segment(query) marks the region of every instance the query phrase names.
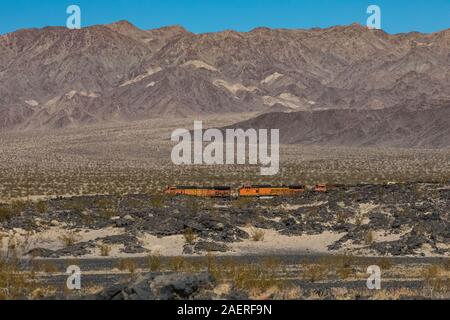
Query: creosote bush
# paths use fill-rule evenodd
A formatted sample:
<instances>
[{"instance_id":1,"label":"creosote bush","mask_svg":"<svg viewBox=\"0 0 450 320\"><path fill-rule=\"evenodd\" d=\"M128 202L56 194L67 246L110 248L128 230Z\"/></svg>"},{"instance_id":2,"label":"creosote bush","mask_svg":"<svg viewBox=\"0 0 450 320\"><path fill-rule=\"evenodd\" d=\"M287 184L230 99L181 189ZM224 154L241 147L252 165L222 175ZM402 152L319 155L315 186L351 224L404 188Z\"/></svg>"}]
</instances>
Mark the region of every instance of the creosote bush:
<instances>
[{"instance_id":1,"label":"creosote bush","mask_svg":"<svg viewBox=\"0 0 450 320\"><path fill-rule=\"evenodd\" d=\"M152 254L147 257L147 265L151 272L157 272L161 270L162 266L161 256L157 253L153 254Z\"/></svg>"},{"instance_id":2,"label":"creosote bush","mask_svg":"<svg viewBox=\"0 0 450 320\"><path fill-rule=\"evenodd\" d=\"M371 230L370 230L366 233L364 241L365 241L366 246L367 245L371 245L375 240L375 233Z\"/></svg>"},{"instance_id":3,"label":"creosote bush","mask_svg":"<svg viewBox=\"0 0 450 320\"><path fill-rule=\"evenodd\" d=\"M38 201L35 205L36 211L41 214L43 214L47 212L47 205L45 201Z\"/></svg>"},{"instance_id":4,"label":"creosote bush","mask_svg":"<svg viewBox=\"0 0 450 320\"><path fill-rule=\"evenodd\" d=\"M265 236L265 231L260 229L253 228L250 232L251 239L256 242L263 241Z\"/></svg>"},{"instance_id":5,"label":"creosote bush","mask_svg":"<svg viewBox=\"0 0 450 320\"><path fill-rule=\"evenodd\" d=\"M79 239L79 238L75 233L71 232L68 232L64 234L60 236L59 235L59 239L65 247L70 247L74 245Z\"/></svg>"},{"instance_id":6,"label":"creosote bush","mask_svg":"<svg viewBox=\"0 0 450 320\"><path fill-rule=\"evenodd\" d=\"M193 230L191 229L186 229L183 235L184 235L185 240L187 244L192 245L194 244L197 238L197 236Z\"/></svg>"},{"instance_id":7,"label":"creosote bush","mask_svg":"<svg viewBox=\"0 0 450 320\"><path fill-rule=\"evenodd\" d=\"M100 244L99 247L100 251L100 255L104 257L109 256L111 251L111 247L109 245L105 244Z\"/></svg>"},{"instance_id":8,"label":"creosote bush","mask_svg":"<svg viewBox=\"0 0 450 320\"><path fill-rule=\"evenodd\" d=\"M126 271L133 274L135 273L137 269L137 265L135 261L133 259L127 258L123 258L125 259L120 259L117 265L118 269L122 271Z\"/></svg>"}]
</instances>

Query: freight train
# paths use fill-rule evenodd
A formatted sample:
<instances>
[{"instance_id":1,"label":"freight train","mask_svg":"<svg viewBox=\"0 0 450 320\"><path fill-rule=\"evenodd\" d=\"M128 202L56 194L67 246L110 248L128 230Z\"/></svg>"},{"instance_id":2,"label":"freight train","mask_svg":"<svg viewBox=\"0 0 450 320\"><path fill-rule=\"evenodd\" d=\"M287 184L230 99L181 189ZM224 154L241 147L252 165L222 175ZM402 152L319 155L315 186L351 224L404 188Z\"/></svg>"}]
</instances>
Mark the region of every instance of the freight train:
<instances>
[{"instance_id":1,"label":"freight train","mask_svg":"<svg viewBox=\"0 0 450 320\"><path fill-rule=\"evenodd\" d=\"M225 186L208 187L188 186L172 186L165 189L165 194L173 196L185 195L186 196L206 197L215 198L227 198L232 196L232 192L231 187Z\"/></svg>"},{"instance_id":2,"label":"freight train","mask_svg":"<svg viewBox=\"0 0 450 320\"><path fill-rule=\"evenodd\" d=\"M214 198L230 198L234 196L243 197L260 197L293 196L307 191L306 186L302 185L281 186L261 185L245 185L240 188L234 193L231 187L227 186L204 187L194 186L170 186L165 189L164 194L172 196L188 196ZM318 184L312 189L316 192L327 192L327 185L323 184Z\"/></svg>"},{"instance_id":3,"label":"freight train","mask_svg":"<svg viewBox=\"0 0 450 320\"><path fill-rule=\"evenodd\" d=\"M306 191L306 187L301 185L295 186L280 186L280 187L268 185L248 185L241 188L237 190L240 197L259 197L282 196L286 196L298 194Z\"/></svg>"}]
</instances>

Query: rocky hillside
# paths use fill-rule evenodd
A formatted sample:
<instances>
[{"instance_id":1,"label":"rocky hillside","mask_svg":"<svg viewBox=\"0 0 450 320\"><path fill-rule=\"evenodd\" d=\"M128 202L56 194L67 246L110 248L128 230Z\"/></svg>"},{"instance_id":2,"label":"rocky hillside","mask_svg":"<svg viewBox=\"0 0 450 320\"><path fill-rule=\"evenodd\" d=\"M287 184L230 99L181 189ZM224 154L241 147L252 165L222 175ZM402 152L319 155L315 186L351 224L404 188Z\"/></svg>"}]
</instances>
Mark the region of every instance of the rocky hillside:
<instances>
[{"instance_id":1,"label":"rocky hillside","mask_svg":"<svg viewBox=\"0 0 450 320\"><path fill-rule=\"evenodd\" d=\"M327 29L293 30L260 28L244 33L228 31L195 35L177 26L153 30L141 30L127 22L123 21L110 25L101 25L75 30L58 27L23 30L0 36L0 129L64 128L108 121L129 121L137 119L248 111L282 111L286 112L337 109L378 109L392 107L411 100L410 108L441 104L450 101L450 29L434 34L415 33L391 35L357 25L332 27Z\"/></svg>"},{"instance_id":2,"label":"rocky hillside","mask_svg":"<svg viewBox=\"0 0 450 320\"><path fill-rule=\"evenodd\" d=\"M291 113L276 112L265 114L250 120L230 126L231 128L256 129L264 129L268 128L280 130L280 142L290 144L344 146L364 147L373 146L412 148L445 148L450 147L450 103L442 106L430 105L428 109L414 108L408 108L413 102L386 109L368 110L337 109L317 111L302 111Z\"/></svg>"}]
</instances>

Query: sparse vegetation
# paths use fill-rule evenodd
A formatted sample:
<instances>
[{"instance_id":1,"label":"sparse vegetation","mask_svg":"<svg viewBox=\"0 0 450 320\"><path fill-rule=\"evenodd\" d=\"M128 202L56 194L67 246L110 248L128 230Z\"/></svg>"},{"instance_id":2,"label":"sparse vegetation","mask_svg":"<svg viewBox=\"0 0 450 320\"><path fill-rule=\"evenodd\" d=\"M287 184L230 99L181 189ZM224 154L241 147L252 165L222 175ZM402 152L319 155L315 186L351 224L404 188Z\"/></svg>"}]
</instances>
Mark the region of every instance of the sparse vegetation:
<instances>
[{"instance_id":1,"label":"sparse vegetation","mask_svg":"<svg viewBox=\"0 0 450 320\"><path fill-rule=\"evenodd\" d=\"M432 265L423 269L422 274L423 279L425 280L424 289L428 291L430 296L436 298L441 298L448 295L450 291L450 276L441 265Z\"/></svg>"},{"instance_id":2,"label":"sparse vegetation","mask_svg":"<svg viewBox=\"0 0 450 320\"><path fill-rule=\"evenodd\" d=\"M9 206L3 206L5 207L0 207L0 221L6 221L13 217L15 215Z\"/></svg>"},{"instance_id":3,"label":"sparse vegetation","mask_svg":"<svg viewBox=\"0 0 450 320\"><path fill-rule=\"evenodd\" d=\"M99 247L100 251L100 255L104 257L106 257L110 255L111 251L111 247L109 245L105 244L100 244Z\"/></svg>"},{"instance_id":4,"label":"sparse vegetation","mask_svg":"<svg viewBox=\"0 0 450 320\"><path fill-rule=\"evenodd\" d=\"M306 266L306 267L302 274L304 279L314 282L318 281L323 280L327 277L328 273L328 269L326 266L318 264L313 264Z\"/></svg>"},{"instance_id":5,"label":"sparse vegetation","mask_svg":"<svg viewBox=\"0 0 450 320\"><path fill-rule=\"evenodd\" d=\"M263 241L263 239L264 241L265 231L260 229L252 228L250 232L251 239L256 242Z\"/></svg>"},{"instance_id":6,"label":"sparse vegetation","mask_svg":"<svg viewBox=\"0 0 450 320\"><path fill-rule=\"evenodd\" d=\"M241 209L246 207L250 204L251 204L253 200L250 198L241 197L233 201L233 206L234 206Z\"/></svg>"},{"instance_id":7,"label":"sparse vegetation","mask_svg":"<svg viewBox=\"0 0 450 320\"><path fill-rule=\"evenodd\" d=\"M184 237L187 244L193 245L195 242L197 238L197 236L193 230L191 229L186 229L186 231L184 233Z\"/></svg>"},{"instance_id":8,"label":"sparse vegetation","mask_svg":"<svg viewBox=\"0 0 450 320\"><path fill-rule=\"evenodd\" d=\"M49 274L58 272L58 268L56 264L52 262L45 262L47 261L40 263L37 267L36 269L34 266L35 271L47 273L49 273Z\"/></svg>"},{"instance_id":9,"label":"sparse vegetation","mask_svg":"<svg viewBox=\"0 0 450 320\"><path fill-rule=\"evenodd\" d=\"M369 230L366 234L365 239L365 243L366 245L370 245L374 242L375 238L375 233L371 230Z\"/></svg>"},{"instance_id":10,"label":"sparse vegetation","mask_svg":"<svg viewBox=\"0 0 450 320\"><path fill-rule=\"evenodd\" d=\"M126 271L132 274L134 274L135 273L137 269L137 265L135 261L132 259L126 258L122 258L124 259L120 259L117 266L119 270L124 271Z\"/></svg>"},{"instance_id":11,"label":"sparse vegetation","mask_svg":"<svg viewBox=\"0 0 450 320\"><path fill-rule=\"evenodd\" d=\"M43 214L47 212L47 205L45 201L39 201L35 204L36 210L38 213Z\"/></svg>"},{"instance_id":12,"label":"sparse vegetation","mask_svg":"<svg viewBox=\"0 0 450 320\"><path fill-rule=\"evenodd\" d=\"M176 257L172 257L169 262L169 266L170 270L172 270L176 272L180 272L184 270L187 266L186 262L184 257L178 256Z\"/></svg>"},{"instance_id":13,"label":"sparse vegetation","mask_svg":"<svg viewBox=\"0 0 450 320\"><path fill-rule=\"evenodd\" d=\"M0 202L0 222L6 221L10 219L15 216L20 215L25 208L26 207L26 203L22 201L14 201L9 204L3 204L3 206Z\"/></svg>"},{"instance_id":14,"label":"sparse vegetation","mask_svg":"<svg viewBox=\"0 0 450 320\"><path fill-rule=\"evenodd\" d=\"M157 208L163 208L165 203L165 197L163 195L157 194L152 196L150 202L152 207Z\"/></svg>"},{"instance_id":15,"label":"sparse vegetation","mask_svg":"<svg viewBox=\"0 0 450 320\"><path fill-rule=\"evenodd\" d=\"M289 145L280 147L280 173L278 177L261 177L258 166L174 166L170 160L170 151L173 145L161 136L169 137L173 129L181 127L179 121L161 123L157 120L149 120L143 122L131 123L119 128L113 126L100 130L93 128L76 129L64 135L49 132L31 133L2 134L2 152L0 156L0 200L26 199L36 196L52 196L110 194L153 194L158 207L161 202L161 190L168 185L184 184L201 185L205 184L205 178L212 185L230 185L237 186L248 181L256 184L279 183L280 177L287 183L301 183L313 185L319 181L326 181L331 184L339 183L350 184L359 183L363 181L368 183L426 181L445 182L450 180L449 150L387 149L364 148L363 151L353 148L323 147ZM242 116L232 115L225 117L209 119L211 126L221 127L242 120ZM67 147L67 137L71 138L71 148ZM73 150L84 150L75 156ZM390 196L386 193L380 197ZM114 157L110 156L114 149ZM142 148L144 142L146 147Z\"/></svg>"},{"instance_id":16,"label":"sparse vegetation","mask_svg":"<svg viewBox=\"0 0 450 320\"><path fill-rule=\"evenodd\" d=\"M182 214L199 216L205 212L216 218L224 215L230 207L238 214L248 210L264 223L277 225L283 234L291 236L304 234L318 224L321 231L326 225L320 221L326 215L343 225L342 228L355 228L354 239L359 244L376 244L373 230L366 232L368 227L380 230L370 225L363 225L370 215L355 215L359 203L364 203L368 195L364 188L334 192L330 191L332 198L307 193L304 199L293 203L300 209L267 210L268 201L246 198L228 201L166 198L160 191L167 185L230 185L235 189L245 182L257 184L301 184L313 185L320 181L336 184L374 183L372 198L398 210L398 215L405 219L416 215L422 202L432 198L436 205L447 194L439 188L447 184L450 179L450 150L422 150L329 148L294 146L281 146L280 174L275 177L261 177L258 166L174 166L170 161L171 142L150 136L170 135L172 128L170 122L162 125L156 121L152 125L126 124L123 128L107 127L101 130L87 128L65 132L60 134L38 133L39 139L27 133L19 133L13 136L2 134L2 151L0 158L0 222L13 229L15 217L26 218L28 214L39 212L43 228L52 222L44 219L47 213L64 212L56 222L62 223L66 217L79 228L89 226L99 221L114 226L113 216L125 217L124 211L132 209L140 214L130 213L138 221L143 221L153 214L152 219L181 203L178 209ZM258 264L224 259L220 262L210 255L200 262L185 257L168 259L154 252L147 259L146 268L153 272L189 272L209 270L221 284L245 290L256 298L329 298L334 296L344 299L363 297L378 299L404 296L443 297L448 286L448 259L439 267L426 265L420 272L417 266L397 265L389 258L381 258L372 263L379 265L389 279L424 279L424 288L385 290L375 293L343 288L329 292L314 289L314 284L330 281L367 279L366 264L358 264L357 258L350 256L338 256L290 265L272 258ZM12 265L0 268L0 288L5 278L13 287L6 298L15 298L28 295L34 278L31 274L22 273L23 265ZM125 258L116 263L120 270L135 274L137 267L135 260ZM193 245L204 238L202 233L187 229L184 233L185 243ZM79 238L69 231L58 240L66 247L74 246ZM288 284L300 279L311 282L312 289L295 290ZM249 234L249 240L264 241L265 230L253 228ZM407 182L440 182L438 187L412 187ZM235 232L229 225L222 222L231 238L242 240L242 233ZM419 225L414 229L419 236L430 237L430 230ZM99 244L97 250L103 256L109 256L111 248L106 244ZM62 272L50 264L34 271L50 273ZM387 181L398 181L401 192L388 191ZM299 227L296 234L284 227L285 221ZM244 222L239 227L257 225L243 214ZM45 295L47 288L33 293L34 298ZM17 242L9 240L9 249L19 248ZM223 119L210 125L222 126ZM67 147L67 137L71 139L71 147ZM56 196L62 199L46 200ZM177 232L183 233L184 226ZM179 122L172 125L179 128Z\"/></svg>"},{"instance_id":17,"label":"sparse vegetation","mask_svg":"<svg viewBox=\"0 0 450 320\"><path fill-rule=\"evenodd\" d=\"M152 254L147 257L147 261L148 267L149 268L151 272L156 272L160 271L162 267L162 263L160 255L157 252L156 254Z\"/></svg>"},{"instance_id":18,"label":"sparse vegetation","mask_svg":"<svg viewBox=\"0 0 450 320\"><path fill-rule=\"evenodd\" d=\"M387 258L381 258L377 261L376 265L377 265L383 270L389 270L392 266L392 262Z\"/></svg>"},{"instance_id":19,"label":"sparse vegetation","mask_svg":"<svg viewBox=\"0 0 450 320\"><path fill-rule=\"evenodd\" d=\"M0 300L26 299L32 297L31 293L35 290L37 285L34 273L33 271L26 268L27 263L19 258L20 254L17 249L23 245L10 238L8 244L6 251L2 251L0 245Z\"/></svg>"},{"instance_id":20,"label":"sparse vegetation","mask_svg":"<svg viewBox=\"0 0 450 320\"><path fill-rule=\"evenodd\" d=\"M78 241L79 237L73 232L68 232L60 236L59 237L60 240L65 247L70 247L72 246Z\"/></svg>"},{"instance_id":21,"label":"sparse vegetation","mask_svg":"<svg viewBox=\"0 0 450 320\"><path fill-rule=\"evenodd\" d=\"M344 280L349 279L353 272L352 268L348 267L338 267L336 271L338 275L341 280Z\"/></svg>"},{"instance_id":22,"label":"sparse vegetation","mask_svg":"<svg viewBox=\"0 0 450 320\"><path fill-rule=\"evenodd\" d=\"M5 259L4 257L0 257L0 300L24 299L29 297L30 293L35 289L35 283L31 272L23 272L23 269L20 265L20 261L16 259Z\"/></svg>"}]
</instances>

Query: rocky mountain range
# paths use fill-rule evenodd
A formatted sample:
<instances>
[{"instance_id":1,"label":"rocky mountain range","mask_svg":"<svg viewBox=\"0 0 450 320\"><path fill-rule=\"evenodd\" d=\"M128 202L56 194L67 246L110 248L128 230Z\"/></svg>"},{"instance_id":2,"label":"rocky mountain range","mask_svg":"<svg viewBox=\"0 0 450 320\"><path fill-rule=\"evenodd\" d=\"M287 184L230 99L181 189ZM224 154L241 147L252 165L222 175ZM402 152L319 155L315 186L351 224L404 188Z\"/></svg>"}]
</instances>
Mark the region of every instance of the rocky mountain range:
<instances>
[{"instance_id":1,"label":"rocky mountain range","mask_svg":"<svg viewBox=\"0 0 450 320\"><path fill-rule=\"evenodd\" d=\"M324 122L338 115L345 122L352 124L362 117L361 127L367 115L383 118L395 114L408 126L409 116L424 124L441 112L448 115L450 103L450 29L431 34L412 33L391 35L379 30L372 30L357 24L320 29L298 30L258 28L248 32L223 31L215 33L193 34L178 26L167 27L154 30L141 30L124 20L110 25L100 25L74 30L58 27L21 30L0 36L0 130L54 129L114 121L124 121L160 117L175 117L236 112L277 113L261 119L275 118L288 120L324 117ZM439 137L421 140L440 145ZM357 144L371 144L362 138ZM317 121L308 120L311 125L318 125ZM297 142L294 134L288 141ZM390 108L385 112L375 110ZM295 112L295 116L283 114Z\"/></svg>"}]
</instances>

